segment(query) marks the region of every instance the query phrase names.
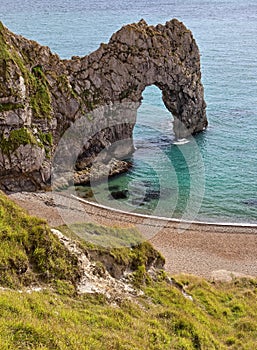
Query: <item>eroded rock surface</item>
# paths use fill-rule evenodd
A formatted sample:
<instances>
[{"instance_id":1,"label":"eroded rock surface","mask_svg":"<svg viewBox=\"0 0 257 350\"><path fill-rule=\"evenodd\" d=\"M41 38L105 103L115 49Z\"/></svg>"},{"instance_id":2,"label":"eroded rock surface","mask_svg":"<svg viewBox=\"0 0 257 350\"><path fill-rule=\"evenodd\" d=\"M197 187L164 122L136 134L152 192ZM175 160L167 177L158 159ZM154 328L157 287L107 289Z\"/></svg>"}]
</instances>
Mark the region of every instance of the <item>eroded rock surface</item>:
<instances>
[{"instance_id":1,"label":"eroded rock surface","mask_svg":"<svg viewBox=\"0 0 257 350\"><path fill-rule=\"evenodd\" d=\"M85 57L74 57L70 60L62 60L49 49L13 33L0 24L0 188L8 191L45 189L50 183L53 155L60 140L71 125L80 120L79 136L71 138L71 142L63 147L64 158L72 150L73 168L81 171L92 164L96 157L101 155L101 161L105 163L112 159L125 157L134 150L132 136L136 118L137 109L140 105L145 87L154 84L162 91L164 104L174 117L174 131L178 139L205 130L207 123L203 88L201 79L199 50L191 32L178 20L174 19L163 25L149 26L142 20L138 23L124 26L112 36L108 44L101 44L98 50ZM60 155L57 162L62 162Z\"/></svg>"}]
</instances>

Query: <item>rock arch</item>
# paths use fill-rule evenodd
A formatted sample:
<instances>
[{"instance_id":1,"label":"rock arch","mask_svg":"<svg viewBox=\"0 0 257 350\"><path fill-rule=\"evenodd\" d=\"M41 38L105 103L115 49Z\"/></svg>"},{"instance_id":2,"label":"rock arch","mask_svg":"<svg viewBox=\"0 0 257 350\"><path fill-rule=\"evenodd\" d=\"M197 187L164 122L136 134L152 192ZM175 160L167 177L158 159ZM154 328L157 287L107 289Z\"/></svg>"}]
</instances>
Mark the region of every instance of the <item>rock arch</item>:
<instances>
[{"instance_id":1,"label":"rock arch","mask_svg":"<svg viewBox=\"0 0 257 350\"><path fill-rule=\"evenodd\" d=\"M174 118L174 131L177 138L183 138L201 131L205 129L207 125L203 87L201 82L200 61L199 50L191 32L180 22L175 19L163 25L149 26L143 19L138 23L125 26L112 36L108 44L101 44L100 48L92 54L81 59L76 58L68 63L70 80L74 90L81 96L86 95L85 105L90 109L100 104L131 102L140 104L145 86L156 85L162 92L163 102ZM129 129L128 124L124 124L124 130L120 128L118 132L107 130L109 135L103 136L103 131L101 131L102 136L112 142L116 140L110 138L110 134L115 134L118 139L132 137L133 127ZM136 123L133 116L130 124ZM84 152L85 159L88 153Z\"/></svg>"},{"instance_id":2,"label":"rock arch","mask_svg":"<svg viewBox=\"0 0 257 350\"><path fill-rule=\"evenodd\" d=\"M133 150L133 128L136 121L136 110L140 105L145 87L154 84L162 91L164 104L174 117L174 132L179 139L204 130L207 125L203 87L201 81L199 50L191 32L179 20L173 19L164 25L150 26L144 21L124 26L112 36L108 44L101 44L98 50L85 57L74 57L70 60L62 60L47 48L10 32L0 23L0 40L3 48L0 59L1 86L0 95L0 187L7 190L44 188L49 181L52 157L61 137L71 124L80 119L86 121L86 126L83 130L89 130L90 140L86 132L79 160L81 167L89 165L101 150L120 140L126 139L128 144L120 153L122 155ZM91 118L97 109L102 111L98 117ZM124 106L130 106L127 110Z\"/></svg>"}]
</instances>

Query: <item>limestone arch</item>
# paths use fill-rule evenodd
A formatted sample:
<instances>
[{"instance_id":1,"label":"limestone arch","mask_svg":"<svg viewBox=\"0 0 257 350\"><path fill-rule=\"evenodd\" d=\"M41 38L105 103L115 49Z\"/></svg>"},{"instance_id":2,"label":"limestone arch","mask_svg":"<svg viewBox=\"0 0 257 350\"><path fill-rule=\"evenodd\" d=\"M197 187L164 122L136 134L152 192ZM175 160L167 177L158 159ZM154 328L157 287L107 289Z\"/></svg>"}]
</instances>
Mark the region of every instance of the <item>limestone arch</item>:
<instances>
[{"instance_id":1,"label":"limestone arch","mask_svg":"<svg viewBox=\"0 0 257 350\"><path fill-rule=\"evenodd\" d=\"M4 122L0 127L0 136L5 135L7 144L9 144L8 155L0 150L0 188L10 190L48 188L51 178L51 168L54 152L64 133L75 122L93 113L95 109L105 109L102 115L100 134L88 140L87 131L93 132L99 125L99 119L85 118L85 141L82 147L82 152L89 163L103 148L116 141L128 139L128 151L133 150L133 126L136 121L136 111L140 104L145 87L154 84L162 91L164 104L174 117L174 131L178 139L204 130L207 125L203 87L201 82L200 59L199 50L191 32L175 18L164 25L150 26L143 19L138 23L126 25L113 34L108 44L101 44L98 50L85 57L74 57L70 60L62 60L56 55L51 53L50 49L12 33L0 24L0 31L4 41L4 49L12 56L11 75L18 78L7 80L2 99L5 106L0 112L0 116ZM112 114L113 119L109 122L108 110L114 106L120 111L119 105L134 105L123 121L123 111L119 122L115 123L116 115ZM26 131L27 138L17 143L17 147L13 152L10 135L13 130L20 132ZM31 75L33 68L41 65L44 82L36 81ZM38 136L43 134L50 136L38 141ZM29 151L24 154L24 141ZM10 96L9 82L13 88ZM22 168L19 164L26 164Z\"/></svg>"},{"instance_id":2,"label":"limestone arch","mask_svg":"<svg viewBox=\"0 0 257 350\"><path fill-rule=\"evenodd\" d=\"M207 127L206 106L204 99L204 92L201 80L199 49L190 31L178 20L174 19L164 25L150 26L143 20L138 23L131 24L123 27L112 36L108 44L101 44L100 48L88 56L80 59L78 73L74 67L77 61L69 63L72 73L71 79L75 90L82 92L80 95L86 106L85 112L96 106L127 102L141 104L143 90L148 86L155 85L161 90L164 104L174 117L174 132L177 138L187 137L203 130ZM82 98L86 90L88 98ZM125 123L124 128L128 127Z\"/></svg>"}]
</instances>

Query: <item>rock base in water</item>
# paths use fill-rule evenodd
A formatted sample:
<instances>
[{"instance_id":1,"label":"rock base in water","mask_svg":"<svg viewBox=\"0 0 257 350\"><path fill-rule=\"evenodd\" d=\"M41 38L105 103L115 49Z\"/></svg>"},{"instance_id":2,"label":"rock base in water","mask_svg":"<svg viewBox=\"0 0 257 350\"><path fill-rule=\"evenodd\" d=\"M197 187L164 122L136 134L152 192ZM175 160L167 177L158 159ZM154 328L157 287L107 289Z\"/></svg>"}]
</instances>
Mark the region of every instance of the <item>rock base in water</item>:
<instances>
[{"instance_id":1,"label":"rock base in water","mask_svg":"<svg viewBox=\"0 0 257 350\"><path fill-rule=\"evenodd\" d=\"M92 166L80 171L75 172L73 179L74 179L74 185L87 185L93 182L94 183L100 182L106 179L108 179L108 177L118 175L122 173L127 172L132 165L132 163L127 161L123 161L115 159L113 159L108 163L107 164L101 163L97 163L92 165Z\"/></svg>"}]
</instances>

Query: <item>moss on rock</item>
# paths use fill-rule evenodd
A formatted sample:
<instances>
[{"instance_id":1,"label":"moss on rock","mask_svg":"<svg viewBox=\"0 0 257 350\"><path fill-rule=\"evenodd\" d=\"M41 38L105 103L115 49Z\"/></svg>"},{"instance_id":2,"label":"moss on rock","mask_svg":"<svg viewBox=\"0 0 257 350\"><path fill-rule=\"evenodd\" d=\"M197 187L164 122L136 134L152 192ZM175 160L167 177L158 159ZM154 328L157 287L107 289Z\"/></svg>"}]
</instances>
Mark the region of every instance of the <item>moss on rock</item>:
<instances>
[{"instance_id":1,"label":"moss on rock","mask_svg":"<svg viewBox=\"0 0 257 350\"><path fill-rule=\"evenodd\" d=\"M24 104L20 103L14 103L9 102L5 103L0 103L0 112L8 111L13 110L21 109L24 108Z\"/></svg>"},{"instance_id":2,"label":"moss on rock","mask_svg":"<svg viewBox=\"0 0 257 350\"><path fill-rule=\"evenodd\" d=\"M0 148L4 154L9 154L17 149L19 146L24 145L30 144L35 145L39 145L35 137L31 132L30 130L25 127L19 129L15 129L11 131L9 137L5 138L6 137L2 137L0 141Z\"/></svg>"},{"instance_id":3,"label":"moss on rock","mask_svg":"<svg viewBox=\"0 0 257 350\"><path fill-rule=\"evenodd\" d=\"M40 118L46 118L50 119L52 115L51 96L48 85L47 79L43 71L41 66L37 66L32 69L32 74L30 75L31 91L32 89L30 101L30 105L33 111L35 117Z\"/></svg>"},{"instance_id":4,"label":"moss on rock","mask_svg":"<svg viewBox=\"0 0 257 350\"><path fill-rule=\"evenodd\" d=\"M8 65L11 64L17 67L17 72L20 72L24 80L24 83L29 93L30 103L35 118L51 118L53 112L52 109L52 105L51 94L48 86L48 82L41 66L37 65L30 70L28 63L29 61L28 53L18 51L16 47L7 42L7 30L0 21L0 76L5 77L6 81L9 77L5 75L8 73ZM0 112L6 110L17 109L17 105L9 103L5 105L3 103L0 107ZM7 88L3 88L2 95L8 95ZM17 93L12 89L12 97ZM24 107L24 104L19 104L19 108Z\"/></svg>"}]
</instances>

